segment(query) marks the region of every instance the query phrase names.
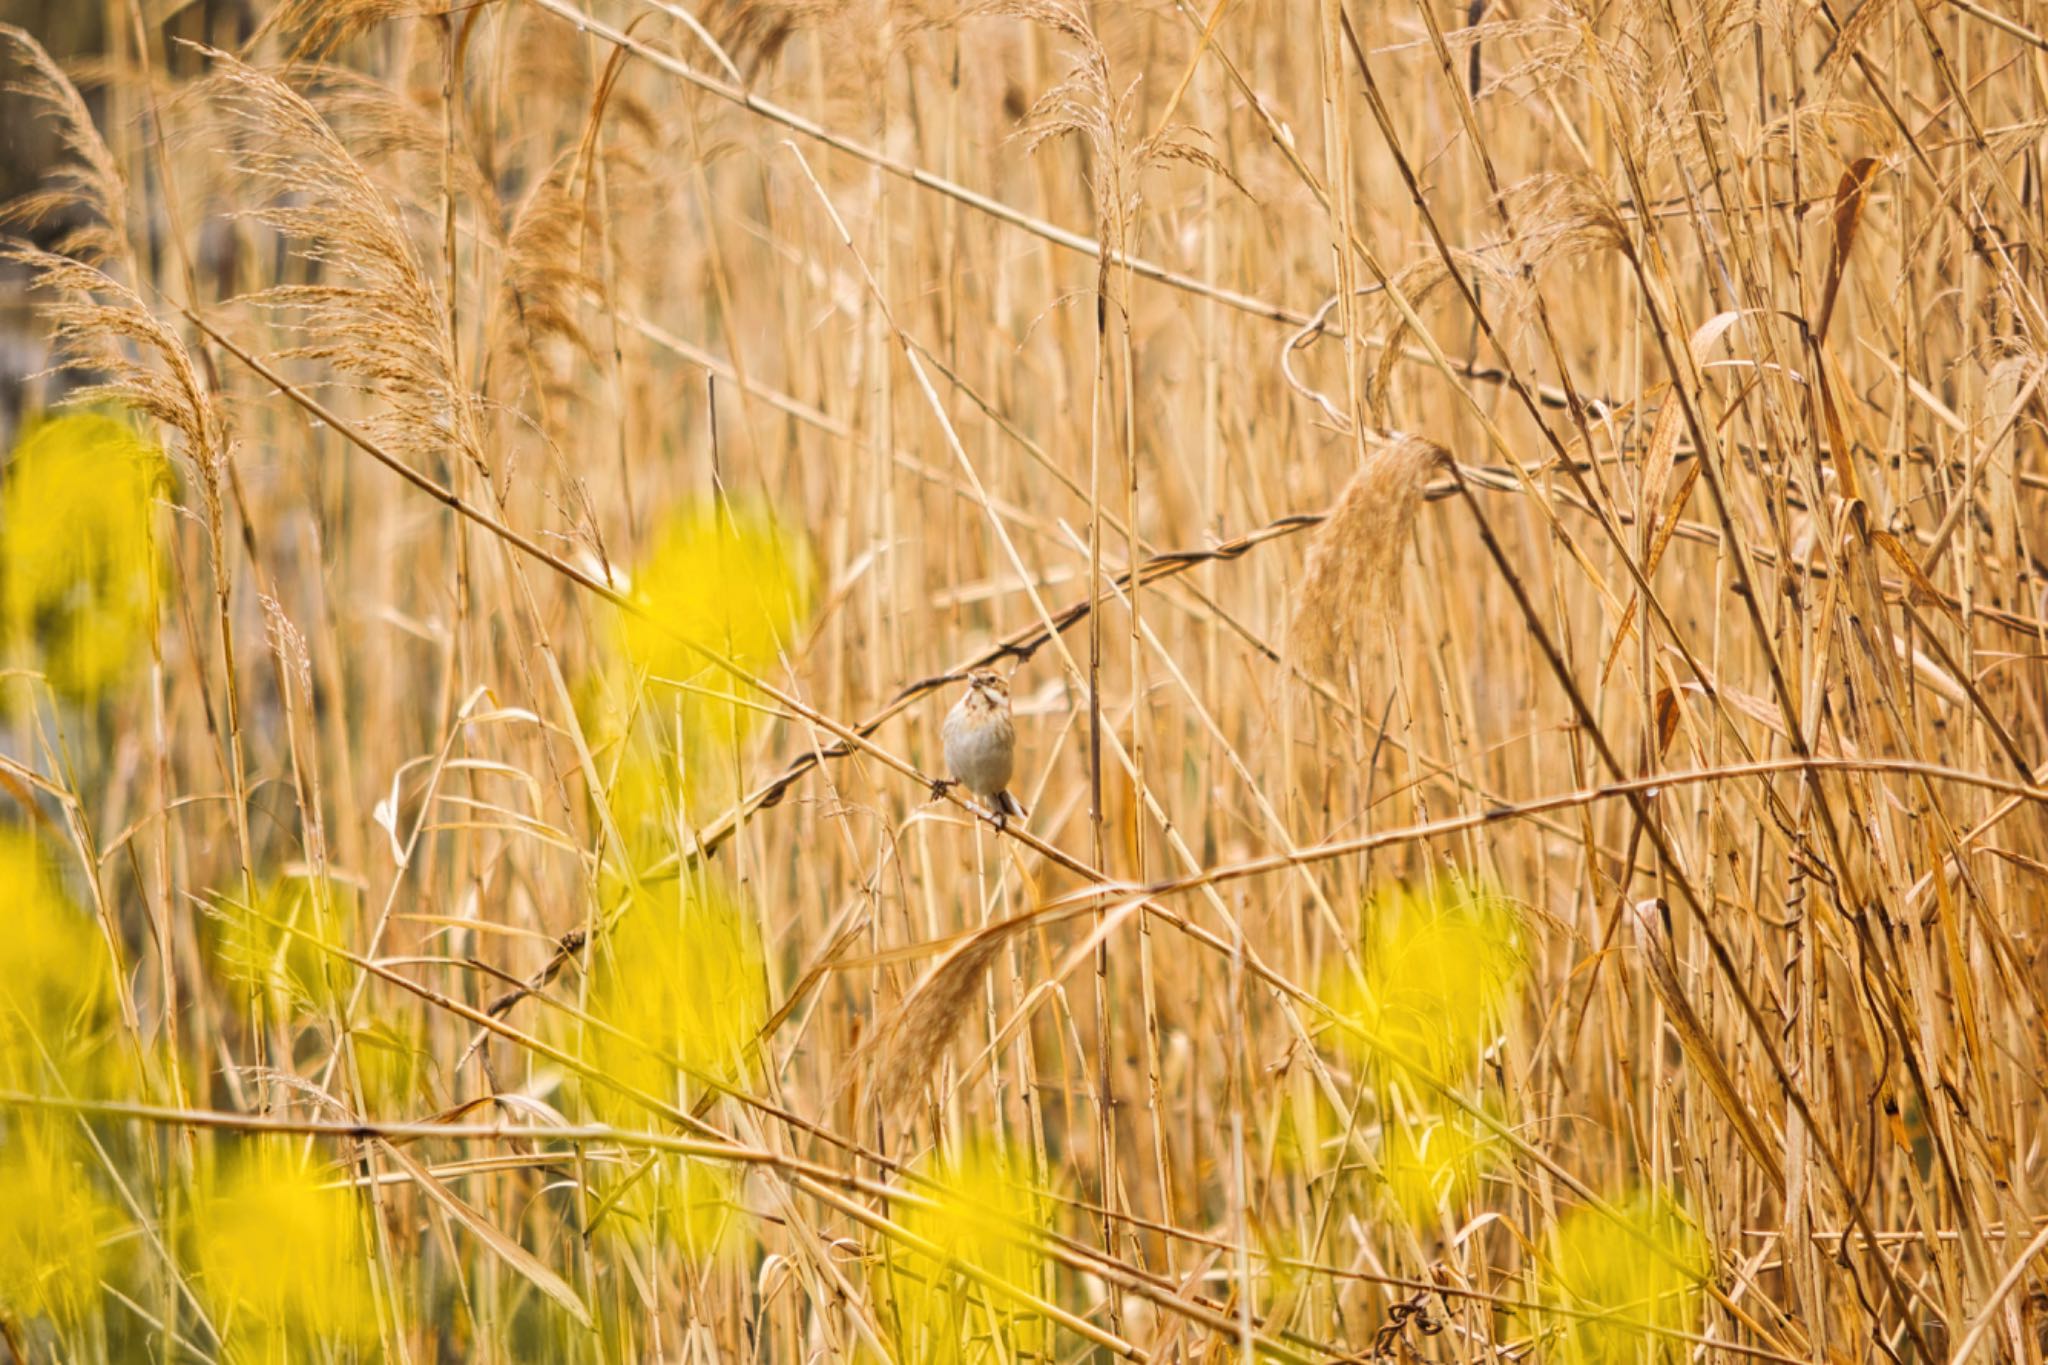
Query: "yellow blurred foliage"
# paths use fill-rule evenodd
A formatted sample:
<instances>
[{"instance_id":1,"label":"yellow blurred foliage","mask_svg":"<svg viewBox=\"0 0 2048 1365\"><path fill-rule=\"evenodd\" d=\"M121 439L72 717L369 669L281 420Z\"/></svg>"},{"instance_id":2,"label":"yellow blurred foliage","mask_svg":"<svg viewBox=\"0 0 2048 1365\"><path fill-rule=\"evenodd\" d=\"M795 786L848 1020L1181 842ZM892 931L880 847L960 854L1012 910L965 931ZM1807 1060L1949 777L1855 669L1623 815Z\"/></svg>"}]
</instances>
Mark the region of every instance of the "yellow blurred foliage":
<instances>
[{"instance_id":1,"label":"yellow blurred foliage","mask_svg":"<svg viewBox=\"0 0 2048 1365\"><path fill-rule=\"evenodd\" d=\"M222 898L213 907L219 931L214 944L215 957L228 978L242 988L246 998L267 997L283 1018L331 1004L337 985L352 968L321 945L342 945L341 929L354 915L354 891L342 883L286 873L261 886L253 908Z\"/></svg>"},{"instance_id":2,"label":"yellow blurred foliage","mask_svg":"<svg viewBox=\"0 0 2048 1365\"><path fill-rule=\"evenodd\" d=\"M99 413L77 413L40 422L18 440L0 486L0 633L10 657L24 666L40 668L59 697L93 701L126 679L141 659L156 628L164 559L153 533L155 499L169 484L169 466L159 449L119 418Z\"/></svg>"},{"instance_id":3,"label":"yellow blurred foliage","mask_svg":"<svg viewBox=\"0 0 2048 1365\"><path fill-rule=\"evenodd\" d=\"M1701 1232L1666 1193L1643 1189L1618 1202L1620 1222L1587 1205L1572 1209L1553 1229L1541 1286L1542 1300L1574 1312L1554 1315L1555 1358L1576 1365L1609 1365L1690 1358L1690 1346L1658 1335L1662 1331L1698 1331L1701 1277L1711 1268L1711 1252Z\"/></svg>"},{"instance_id":4,"label":"yellow blurred foliage","mask_svg":"<svg viewBox=\"0 0 2048 1365\"><path fill-rule=\"evenodd\" d=\"M671 1175L662 1208L670 1234L697 1262L736 1251L745 1245L753 1219L741 1201L741 1181L733 1167L689 1158L676 1158L671 1164Z\"/></svg>"},{"instance_id":5,"label":"yellow blurred foliage","mask_svg":"<svg viewBox=\"0 0 2048 1365\"><path fill-rule=\"evenodd\" d=\"M100 1301L99 1281L108 1258L104 1239L118 1224L111 1207L92 1186L64 1129L33 1121L13 1119L0 1143L0 1202L0 1314L16 1321L44 1316L70 1323L88 1318Z\"/></svg>"},{"instance_id":6,"label":"yellow blurred foliage","mask_svg":"<svg viewBox=\"0 0 2048 1365\"><path fill-rule=\"evenodd\" d=\"M691 646L695 644L758 676L765 675L808 620L815 598L815 569L802 535L776 522L765 506L700 499L674 510L652 536L648 551L630 574L630 594L646 614L615 616L607 675L597 680L592 697L602 703L590 726L596 737L625 743L608 797L621 830L635 847L662 841L681 808L696 802L730 799L734 783L727 754L732 744L752 731L761 714L759 697Z\"/></svg>"},{"instance_id":7,"label":"yellow blurred foliage","mask_svg":"<svg viewBox=\"0 0 2048 1365\"><path fill-rule=\"evenodd\" d=\"M424 1020L416 1013L395 1010L379 1012L352 1031L365 1109L373 1113L402 1112L416 1102L428 1098L428 1082L433 1063Z\"/></svg>"},{"instance_id":8,"label":"yellow blurred foliage","mask_svg":"<svg viewBox=\"0 0 2048 1365\"><path fill-rule=\"evenodd\" d=\"M632 597L645 608L647 616L620 615L618 642L632 668L653 678L694 684L716 694L739 695L731 676L707 661L692 645L714 652L753 674L766 670L808 617L814 593L810 554L799 536L777 523L763 506L705 500L689 503L672 513L655 535L649 551L632 575Z\"/></svg>"},{"instance_id":9,"label":"yellow blurred foliage","mask_svg":"<svg viewBox=\"0 0 2048 1365\"><path fill-rule=\"evenodd\" d=\"M634 1167L624 1174L619 1185L602 1194L608 1212L600 1227L619 1230L631 1224L660 1234L698 1264L735 1256L750 1246L758 1220L742 1201L742 1178L735 1167L678 1155L651 1157L644 1169Z\"/></svg>"},{"instance_id":10,"label":"yellow blurred foliage","mask_svg":"<svg viewBox=\"0 0 2048 1365\"><path fill-rule=\"evenodd\" d=\"M749 1053L768 1012L762 952L752 920L719 889L672 882L637 889L603 946L594 970L589 1008L603 1026L590 1032L595 1063L619 1082L672 1103L690 1104L703 1087L693 1076L736 1082L747 1073ZM615 1097L600 1089L592 1097L601 1106L612 1106Z\"/></svg>"},{"instance_id":11,"label":"yellow blurred foliage","mask_svg":"<svg viewBox=\"0 0 2048 1365\"><path fill-rule=\"evenodd\" d=\"M683 765L672 736L653 734L651 725L642 725L627 735L606 795L613 819L625 846L625 858L637 870L651 869L686 842L678 825L682 815ZM615 896L620 888L615 877L606 888ZM695 785L694 795L704 795L700 783Z\"/></svg>"},{"instance_id":12,"label":"yellow blurred foliage","mask_svg":"<svg viewBox=\"0 0 2048 1365\"><path fill-rule=\"evenodd\" d=\"M1507 900L1467 885L1448 885L1436 895L1404 888L1377 898L1367 909L1368 928L1361 948L1362 976L1337 967L1325 982L1324 999L1354 1027L1338 1030L1339 1044L1361 1052L1361 1059L1386 1058L1445 1082L1470 1074L1504 1025L1524 975L1525 957L1520 915Z\"/></svg>"},{"instance_id":13,"label":"yellow blurred foliage","mask_svg":"<svg viewBox=\"0 0 2048 1365\"><path fill-rule=\"evenodd\" d=\"M377 1324L353 1197L297 1155L296 1144L282 1140L260 1140L192 1211L191 1227L198 1284L226 1338L231 1359L297 1360L306 1343L316 1339L354 1341L376 1336Z\"/></svg>"},{"instance_id":14,"label":"yellow blurred foliage","mask_svg":"<svg viewBox=\"0 0 2048 1365\"><path fill-rule=\"evenodd\" d=\"M1417 1116L1389 1121L1385 1126L1379 1160L1388 1196L1412 1226L1426 1227L1447 1211L1454 1215L1476 1190L1480 1178L1498 1159L1497 1141L1476 1121L1460 1113L1447 1116Z\"/></svg>"},{"instance_id":15,"label":"yellow blurred foliage","mask_svg":"<svg viewBox=\"0 0 2048 1365\"><path fill-rule=\"evenodd\" d=\"M46 1065L56 1066L71 1089L92 1092L95 1087L98 1033L109 1014L111 986L105 944L96 926L66 893L44 849L20 830L0 828L0 905L6 906L6 930L0 933L0 1085L42 1091Z\"/></svg>"},{"instance_id":16,"label":"yellow blurred foliage","mask_svg":"<svg viewBox=\"0 0 2048 1365\"><path fill-rule=\"evenodd\" d=\"M977 1275L1036 1293L1045 1258L1031 1245L1031 1236L1050 1226L1039 1197L1012 1173L991 1144L976 1138L932 1172L941 1189L930 1204L904 1202L896 1214L904 1230L934 1247L942 1260L891 1243L885 1263L894 1299L898 1359L937 1362L1000 1360L1050 1347L1050 1323L1020 1310L1011 1299L977 1284Z\"/></svg>"}]
</instances>

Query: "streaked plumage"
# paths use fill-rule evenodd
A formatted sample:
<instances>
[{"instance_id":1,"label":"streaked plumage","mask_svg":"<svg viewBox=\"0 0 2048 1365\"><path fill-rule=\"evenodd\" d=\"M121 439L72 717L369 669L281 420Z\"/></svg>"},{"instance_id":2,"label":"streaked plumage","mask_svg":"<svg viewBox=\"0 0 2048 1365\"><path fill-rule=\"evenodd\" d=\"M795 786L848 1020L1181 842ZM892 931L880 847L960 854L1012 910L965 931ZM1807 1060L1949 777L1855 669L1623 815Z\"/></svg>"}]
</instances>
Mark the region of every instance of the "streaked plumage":
<instances>
[{"instance_id":1,"label":"streaked plumage","mask_svg":"<svg viewBox=\"0 0 2048 1365\"><path fill-rule=\"evenodd\" d=\"M1007 683L994 672L978 671L970 674L968 691L947 715L941 730L946 759L952 778L990 808L999 827L1008 816L1022 817L1026 812L1007 789L1014 772L1015 735Z\"/></svg>"}]
</instances>

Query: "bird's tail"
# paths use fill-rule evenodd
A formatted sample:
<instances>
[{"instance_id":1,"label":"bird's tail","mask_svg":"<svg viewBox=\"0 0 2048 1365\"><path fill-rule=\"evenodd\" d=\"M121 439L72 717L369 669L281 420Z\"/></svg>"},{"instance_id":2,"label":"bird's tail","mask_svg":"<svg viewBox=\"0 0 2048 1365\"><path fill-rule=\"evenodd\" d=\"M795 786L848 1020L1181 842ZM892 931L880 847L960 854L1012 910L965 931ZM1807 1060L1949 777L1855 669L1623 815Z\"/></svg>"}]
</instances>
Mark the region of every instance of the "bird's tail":
<instances>
[{"instance_id":1,"label":"bird's tail","mask_svg":"<svg viewBox=\"0 0 2048 1365\"><path fill-rule=\"evenodd\" d=\"M992 803L997 813L1021 819L1029 814L1015 796L1006 789L998 793Z\"/></svg>"}]
</instances>

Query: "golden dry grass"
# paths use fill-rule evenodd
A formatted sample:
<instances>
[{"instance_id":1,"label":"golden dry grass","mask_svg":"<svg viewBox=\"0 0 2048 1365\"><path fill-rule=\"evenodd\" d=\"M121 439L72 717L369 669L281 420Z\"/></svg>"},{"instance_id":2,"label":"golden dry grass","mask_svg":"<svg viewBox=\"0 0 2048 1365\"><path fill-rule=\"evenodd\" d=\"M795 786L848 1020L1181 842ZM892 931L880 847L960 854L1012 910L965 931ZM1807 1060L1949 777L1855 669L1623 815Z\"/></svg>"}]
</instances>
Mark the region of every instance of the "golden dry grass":
<instances>
[{"instance_id":1,"label":"golden dry grass","mask_svg":"<svg viewBox=\"0 0 2048 1365\"><path fill-rule=\"evenodd\" d=\"M0 488L0 1340L20 1360L551 1360L2034 1361L2048 1351L2048 595L2044 595L2044 23L2021 2L1394 6L1284 0L494 0L185 5L105 0L102 49L50 58L27 29L0 30L12 74L59 156L9 222L8 289L36 285L27 345L107 413L29 427ZM1010 675L1028 820L993 829L942 778L937 726L970 668ZM106 476L112 447L168 455L174 479ZM59 381L12 377L32 417Z\"/></svg>"}]
</instances>

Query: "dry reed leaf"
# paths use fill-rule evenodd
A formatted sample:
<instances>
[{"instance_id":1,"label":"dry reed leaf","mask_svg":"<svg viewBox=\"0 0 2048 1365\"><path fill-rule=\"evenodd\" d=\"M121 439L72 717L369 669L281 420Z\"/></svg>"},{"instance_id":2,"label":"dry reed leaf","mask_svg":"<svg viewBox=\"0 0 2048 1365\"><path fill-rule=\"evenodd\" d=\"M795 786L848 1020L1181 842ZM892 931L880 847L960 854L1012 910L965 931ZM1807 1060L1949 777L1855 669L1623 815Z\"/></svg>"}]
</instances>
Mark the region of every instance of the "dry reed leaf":
<instances>
[{"instance_id":1,"label":"dry reed leaf","mask_svg":"<svg viewBox=\"0 0 2048 1365\"><path fill-rule=\"evenodd\" d=\"M1682 683L1681 690L1707 699L1724 701L1729 707L1761 725L1782 740L1790 737L1778 702L1713 679L1709 674L1697 682ZM1814 756L1824 758L1839 758L1856 761L1864 757L1863 747L1845 737L1838 741L1832 731L1824 727L1811 741Z\"/></svg>"},{"instance_id":2,"label":"dry reed leaf","mask_svg":"<svg viewBox=\"0 0 2048 1365\"><path fill-rule=\"evenodd\" d=\"M1822 300L1813 333L1817 345L1825 342L1848 259L1854 244L1868 192L1878 166L1877 158L1865 157L1854 162L1845 170L1836 190L1833 215L1833 249L1823 291Z\"/></svg>"},{"instance_id":3,"label":"dry reed leaf","mask_svg":"<svg viewBox=\"0 0 2048 1365\"><path fill-rule=\"evenodd\" d=\"M1674 962L1671 944L1662 924L1663 902L1652 898L1629 905L1630 924L1652 988L1665 1008L1667 1020L1679 1037L1683 1051L1734 1128L1743 1146L1777 1191L1785 1190L1785 1176L1780 1160L1742 1098L1706 1028L1686 996Z\"/></svg>"},{"instance_id":4,"label":"dry reed leaf","mask_svg":"<svg viewBox=\"0 0 2048 1365\"><path fill-rule=\"evenodd\" d=\"M1686 505L1702 471L1701 461L1696 458L1688 466L1677 490L1660 516L1658 506L1674 466L1681 405L1671 397L1659 411L1644 458L1641 499L1650 541L1642 568L1645 580L1655 573L1682 518ZM1632 592L1600 675L1603 686L1609 678L1634 627L1636 614L1641 606L1639 590Z\"/></svg>"},{"instance_id":5,"label":"dry reed leaf","mask_svg":"<svg viewBox=\"0 0 2048 1365\"><path fill-rule=\"evenodd\" d=\"M1892 532L1876 528L1869 533L1869 540L1891 557L1904 575L1910 592L1922 600L1943 610L1953 616L1958 615L1950 605L1948 598L1928 577L1915 558Z\"/></svg>"},{"instance_id":6,"label":"dry reed leaf","mask_svg":"<svg viewBox=\"0 0 2048 1365\"><path fill-rule=\"evenodd\" d=\"M1313 540L1289 630L1291 652L1304 669L1325 676L1338 675L1368 639L1371 627L1387 622L1395 606L1403 553L1407 548L1429 475L1449 460L1443 449L1420 437L1404 436L1373 449L1340 494L1337 504Z\"/></svg>"},{"instance_id":7,"label":"dry reed leaf","mask_svg":"<svg viewBox=\"0 0 2048 1365\"><path fill-rule=\"evenodd\" d=\"M1668 751L1677 734L1681 718L1680 707L1673 689L1667 686L1658 689L1654 699L1657 736L1656 754L1660 761Z\"/></svg>"},{"instance_id":8,"label":"dry reed leaf","mask_svg":"<svg viewBox=\"0 0 2048 1365\"><path fill-rule=\"evenodd\" d=\"M1967 709L1971 704L1969 695L1956 678L1921 650L1911 647L1903 636L1893 632L1891 636L1894 656L1909 666L1916 677L1929 689L1949 704L1959 709Z\"/></svg>"},{"instance_id":9,"label":"dry reed leaf","mask_svg":"<svg viewBox=\"0 0 2048 1365\"><path fill-rule=\"evenodd\" d=\"M1656 526L1670 518L1659 518L1662 501L1675 463L1677 442L1681 429L1683 405L1671 394L1659 410L1643 455L1640 499L1642 514L1651 519L1644 529L1647 537L1654 542Z\"/></svg>"},{"instance_id":10,"label":"dry reed leaf","mask_svg":"<svg viewBox=\"0 0 2048 1365\"><path fill-rule=\"evenodd\" d=\"M422 1165L393 1142L382 1143L384 1155L405 1172L437 1206L470 1231L500 1261L527 1280L566 1311L582 1328L591 1329L594 1321L580 1297L564 1279L474 1207L455 1194Z\"/></svg>"}]
</instances>

